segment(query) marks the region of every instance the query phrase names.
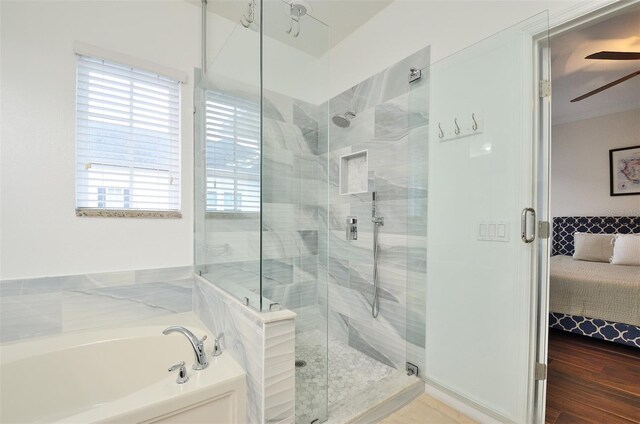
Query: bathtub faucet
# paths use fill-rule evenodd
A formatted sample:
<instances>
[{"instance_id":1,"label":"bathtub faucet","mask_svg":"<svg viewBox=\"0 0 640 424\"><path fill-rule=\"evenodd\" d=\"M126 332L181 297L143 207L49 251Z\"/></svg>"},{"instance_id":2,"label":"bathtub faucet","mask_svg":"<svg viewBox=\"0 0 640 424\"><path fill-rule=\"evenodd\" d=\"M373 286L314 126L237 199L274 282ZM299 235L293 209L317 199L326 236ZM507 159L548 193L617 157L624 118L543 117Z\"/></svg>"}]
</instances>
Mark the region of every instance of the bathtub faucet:
<instances>
[{"instance_id":1,"label":"bathtub faucet","mask_svg":"<svg viewBox=\"0 0 640 424\"><path fill-rule=\"evenodd\" d=\"M166 335L177 332L182 334L188 339L192 346L194 351L196 361L193 365L193 370L201 370L207 368L209 364L207 360L206 354L204 348L204 341L208 337L205 335L202 339L198 339L192 332L184 327L180 326L172 326L164 330L162 334Z\"/></svg>"}]
</instances>

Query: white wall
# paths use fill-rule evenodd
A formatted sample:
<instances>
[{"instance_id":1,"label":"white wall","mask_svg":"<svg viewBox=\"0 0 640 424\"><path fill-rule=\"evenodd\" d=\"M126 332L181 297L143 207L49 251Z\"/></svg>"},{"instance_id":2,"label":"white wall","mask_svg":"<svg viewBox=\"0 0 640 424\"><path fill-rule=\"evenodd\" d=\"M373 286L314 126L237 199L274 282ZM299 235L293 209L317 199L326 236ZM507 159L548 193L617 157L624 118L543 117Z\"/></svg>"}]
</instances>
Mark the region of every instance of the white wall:
<instances>
[{"instance_id":1,"label":"white wall","mask_svg":"<svg viewBox=\"0 0 640 424\"><path fill-rule=\"evenodd\" d=\"M199 64L200 9L181 0L156 2L140 1L113 2L109 1L2 2L2 123L1 204L2 208L0 258L3 279L188 265L192 264L193 216L192 175L193 133L192 116L193 68ZM73 46L76 41L111 50L184 72L190 77L182 90L182 219L141 219L81 218L75 216L75 58Z\"/></svg>"},{"instance_id":2,"label":"white wall","mask_svg":"<svg viewBox=\"0 0 640 424\"><path fill-rule=\"evenodd\" d=\"M548 10L552 18L564 14L565 10L585 2L571 0L557 1L419 1L397 0L341 42L330 51L331 97L336 95L374 74L395 63L427 45L431 45L432 62L435 62L478 41L543 11Z\"/></svg>"},{"instance_id":3,"label":"white wall","mask_svg":"<svg viewBox=\"0 0 640 424\"><path fill-rule=\"evenodd\" d=\"M551 189L551 216L597 216L640 215L640 196L610 196L609 151L611 149L640 145L640 108L604 116L552 126Z\"/></svg>"},{"instance_id":4,"label":"white wall","mask_svg":"<svg viewBox=\"0 0 640 424\"><path fill-rule=\"evenodd\" d=\"M0 185L0 278L9 279L189 265L193 264L193 68L201 66L200 35L200 7L182 0L150 1L3 1L1 5L1 75L2 97ZM182 89L182 219L142 219L80 218L75 216L75 64L74 45L76 41L181 71L189 76ZM264 44L269 72L264 78L267 88L310 102L320 102L327 93L327 59L314 57L276 40L266 39ZM259 77L257 34L211 12L208 17L208 48L209 66L243 79L238 71L245 70ZM238 57L254 66L243 66Z\"/></svg>"},{"instance_id":5,"label":"white wall","mask_svg":"<svg viewBox=\"0 0 640 424\"><path fill-rule=\"evenodd\" d=\"M262 40L262 62L263 70L262 81L264 89L314 104L319 104L327 99L329 75L327 57L316 57L276 39L266 36ZM246 91L259 93L260 81L260 34L253 29L247 29L236 23L209 12L207 47L208 77L214 82L218 76L244 84ZM328 45L328 30L323 25L313 31L318 45ZM274 23L269 21L273 17L269 15L263 18L269 22L268 30L276 30ZM282 32L287 27L284 22Z\"/></svg>"}]
</instances>

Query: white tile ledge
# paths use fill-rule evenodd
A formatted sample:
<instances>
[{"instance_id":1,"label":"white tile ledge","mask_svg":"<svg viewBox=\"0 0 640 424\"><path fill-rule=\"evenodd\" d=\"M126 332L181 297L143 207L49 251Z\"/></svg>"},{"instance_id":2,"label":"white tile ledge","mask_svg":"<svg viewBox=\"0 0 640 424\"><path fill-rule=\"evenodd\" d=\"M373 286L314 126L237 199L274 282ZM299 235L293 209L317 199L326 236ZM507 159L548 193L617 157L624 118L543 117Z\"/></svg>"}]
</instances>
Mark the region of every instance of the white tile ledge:
<instances>
[{"instance_id":1,"label":"white tile ledge","mask_svg":"<svg viewBox=\"0 0 640 424\"><path fill-rule=\"evenodd\" d=\"M240 310L254 321L260 322L266 324L282 321L295 319L297 315L292 311L286 309L270 312L262 312L245 305L238 299L225 291L208 280L199 275L194 273L194 278L203 284L207 285L217 291L221 298L235 308Z\"/></svg>"}]
</instances>

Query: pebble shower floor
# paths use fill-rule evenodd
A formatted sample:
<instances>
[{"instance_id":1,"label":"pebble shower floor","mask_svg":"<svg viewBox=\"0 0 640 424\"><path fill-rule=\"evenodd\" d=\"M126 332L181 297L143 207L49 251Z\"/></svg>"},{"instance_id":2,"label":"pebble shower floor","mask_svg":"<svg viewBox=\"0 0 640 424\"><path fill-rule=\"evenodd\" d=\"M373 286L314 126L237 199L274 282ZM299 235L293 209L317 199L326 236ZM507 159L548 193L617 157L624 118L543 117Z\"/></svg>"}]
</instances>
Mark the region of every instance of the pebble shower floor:
<instances>
[{"instance_id":1,"label":"pebble shower floor","mask_svg":"<svg viewBox=\"0 0 640 424\"><path fill-rule=\"evenodd\" d=\"M327 383L326 378L326 334L318 330L310 330L296 335L296 360L302 360L306 362L305 367L296 368L296 424L307 424L320 417L325 401ZM343 400L369 389L372 384L396 372L396 370L329 336L328 342L329 358L328 393L328 400L329 408Z\"/></svg>"}]
</instances>

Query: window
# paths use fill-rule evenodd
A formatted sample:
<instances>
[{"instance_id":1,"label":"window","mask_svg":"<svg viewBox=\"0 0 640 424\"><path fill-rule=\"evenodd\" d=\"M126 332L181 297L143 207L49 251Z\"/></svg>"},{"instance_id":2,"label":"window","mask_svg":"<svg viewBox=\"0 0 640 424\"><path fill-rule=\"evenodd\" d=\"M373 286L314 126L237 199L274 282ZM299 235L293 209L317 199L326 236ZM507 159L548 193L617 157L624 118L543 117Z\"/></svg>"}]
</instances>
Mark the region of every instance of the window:
<instances>
[{"instance_id":1,"label":"window","mask_svg":"<svg viewBox=\"0 0 640 424\"><path fill-rule=\"evenodd\" d=\"M76 205L79 211L90 209L122 211L180 211L180 82L160 75L123 65L83 55L77 55L76 185Z\"/></svg>"},{"instance_id":2,"label":"window","mask_svg":"<svg viewBox=\"0 0 640 424\"><path fill-rule=\"evenodd\" d=\"M206 91L206 173L207 181L206 210L210 212L258 212L260 208L260 107L259 103L215 91Z\"/></svg>"}]
</instances>

